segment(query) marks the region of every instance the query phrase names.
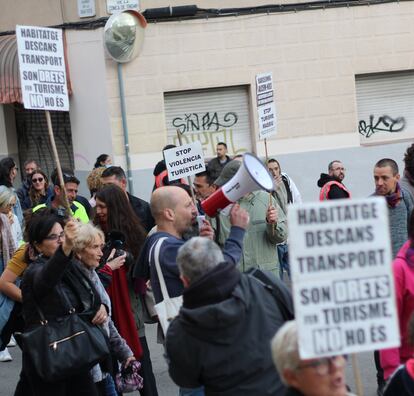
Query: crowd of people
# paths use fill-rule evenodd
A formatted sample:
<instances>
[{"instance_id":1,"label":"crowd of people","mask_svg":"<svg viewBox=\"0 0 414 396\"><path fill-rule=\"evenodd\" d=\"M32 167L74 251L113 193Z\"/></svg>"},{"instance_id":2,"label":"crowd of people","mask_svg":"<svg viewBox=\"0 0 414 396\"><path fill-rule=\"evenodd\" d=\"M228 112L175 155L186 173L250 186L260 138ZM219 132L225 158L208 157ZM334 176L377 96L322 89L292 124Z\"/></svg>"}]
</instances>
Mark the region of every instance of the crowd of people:
<instances>
[{"instance_id":1,"label":"crowd of people","mask_svg":"<svg viewBox=\"0 0 414 396\"><path fill-rule=\"evenodd\" d=\"M163 302L166 291L171 299L182 298L182 306L164 334L163 327L158 327L158 341L164 345L170 376L177 385L181 396L223 395L274 395L341 396L350 395L345 378L346 356L333 356L316 359L300 359L297 324L295 320L291 294L287 210L290 204L303 202L298 187L275 158L268 159L266 165L274 181L272 194L260 190L246 193L228 210L211 217L204 215L201 203L232 178L242 166L243 156L229 157L225 142L218 142L217 156L207 163L206 170L196 175L191 186L183 180L170 181L164 160L159 161L154 168L154 189L149 203L128 193L126 173L105 154L100 155L87 179L90 198L79 196L80 181L71 169L62 168L63 186L56 170L48 176L36 160L28 159L24 164L23 182L19 188L14 185L18 170L13 158L0 159L0 363L13 360L8 349L18 343L22 350L22 366L18 383L14 394L18 396L83 395L115 396L134 389L146 396L158 396L156 378L153 372L150 349L145 336L145 324L157 323L156 305ZM388 207L398 314L402 342L399 348L376 351L373 358L377 371L378 395L401 396L414 394L414 144L407 148L404 159L405 167L402 179L395 159L381 158L374 166L375 195L384 197ZM49 324L63 327L69 315L78 315L86 329L52 341L49 345L57 351L88 330L98 328L104 337L107 347L100 358L85 365L77 365L75 355L73 365L54 378L46 377L36 358L45 353L40 345L29 344L29 335ZM352 193L344 184L346 169L340 160L332 160L317 182L320 200L351 199ZM159 279L158 264L164 279Z\"/></svg>"}]
</instances>

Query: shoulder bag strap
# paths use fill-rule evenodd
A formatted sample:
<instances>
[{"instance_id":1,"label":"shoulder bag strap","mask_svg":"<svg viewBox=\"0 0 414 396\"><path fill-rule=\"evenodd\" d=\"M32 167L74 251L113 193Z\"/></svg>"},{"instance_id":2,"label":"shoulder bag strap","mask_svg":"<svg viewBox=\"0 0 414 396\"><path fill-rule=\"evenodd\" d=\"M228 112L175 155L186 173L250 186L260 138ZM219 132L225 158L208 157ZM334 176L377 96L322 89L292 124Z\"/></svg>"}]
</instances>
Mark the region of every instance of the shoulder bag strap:
<instances>
[{"instance_id":1,"label":"shoulder bag strap","mask_svg":"<svg viewBox=\"0 0 414 396\"><path fill-rule=\"evenodd\" d=\"M161 290L162 296L163 296L163 300L169 299L168 291L165 282L163 274L160 265L159 260L159 256L160 248L164 240L168 238L164 237L159 239L156 243L154 251L154 257L155 265Z\"/></svg>"}]
</instances>

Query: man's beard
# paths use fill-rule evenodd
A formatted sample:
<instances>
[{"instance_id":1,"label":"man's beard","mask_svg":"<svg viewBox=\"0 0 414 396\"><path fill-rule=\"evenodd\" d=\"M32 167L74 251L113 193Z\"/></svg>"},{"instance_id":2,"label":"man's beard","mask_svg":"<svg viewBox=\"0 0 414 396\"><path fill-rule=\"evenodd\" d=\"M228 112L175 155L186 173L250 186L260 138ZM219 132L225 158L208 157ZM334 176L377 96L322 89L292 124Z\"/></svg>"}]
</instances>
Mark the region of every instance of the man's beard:
<instances>
[{"instance_id":1,"label":"man's beard","mask_svg":"<svg viewBox=\"0 0 414 396\"><path fill-rule=\"evenodd\" d=\"M191 239L192 237L200 235L199 234L199 230L197 221L195 219L195 222L190 225L182 234L182 239L187 240Z\"/></svg>"}]
</instances>

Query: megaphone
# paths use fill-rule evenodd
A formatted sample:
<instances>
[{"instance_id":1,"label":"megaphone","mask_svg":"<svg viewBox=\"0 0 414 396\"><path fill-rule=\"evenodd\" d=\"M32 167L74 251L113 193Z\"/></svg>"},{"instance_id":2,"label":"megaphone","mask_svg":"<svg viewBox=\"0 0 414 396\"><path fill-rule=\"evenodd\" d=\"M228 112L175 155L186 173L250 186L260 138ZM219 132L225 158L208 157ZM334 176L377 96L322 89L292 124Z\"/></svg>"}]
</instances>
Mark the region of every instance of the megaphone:
<instances>
[{"instance_id":1,"label":"megaphone","mask_svg":"<svg viewBox=\"0 0 414 396\"><path fill-rule=\"evenodd\" d=\"M257 190L261 190L272 191L274 187L273 180L267 169L261 161L254 155L250 153L245 153L243 156L243 160L236 174L226 183L208 198L201 202L201 207L208 216L214 217L218 210L223 209L248 193Z\"/></svg>"}]
</instances>

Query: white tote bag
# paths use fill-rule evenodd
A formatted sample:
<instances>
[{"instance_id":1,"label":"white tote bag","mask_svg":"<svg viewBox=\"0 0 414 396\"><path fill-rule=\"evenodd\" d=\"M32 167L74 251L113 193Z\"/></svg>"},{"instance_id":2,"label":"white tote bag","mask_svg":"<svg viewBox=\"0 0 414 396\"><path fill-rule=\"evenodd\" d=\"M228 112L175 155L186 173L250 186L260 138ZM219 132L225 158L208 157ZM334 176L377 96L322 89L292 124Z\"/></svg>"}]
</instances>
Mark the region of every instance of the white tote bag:
<instances>
[{"instance_id":1,"label":"white tote bag","mask_svg":"<svg viewBox=\"0 0 414 396\"><path fill-rule=\"evenodd\" d=\"M168 334L167 333L168 327L171 321L178 315L180 308L182 304L182 296L171 298L169 297L163 274L160 266L159 259L159 254L160 248L163 242L167 238L161 238L155 243L154 260L155 264L160 286L163 300L154 306L157 313L159 322L163 330L164 335Z\"/></svg>"}]
</instances>

